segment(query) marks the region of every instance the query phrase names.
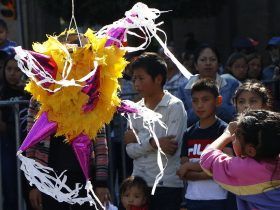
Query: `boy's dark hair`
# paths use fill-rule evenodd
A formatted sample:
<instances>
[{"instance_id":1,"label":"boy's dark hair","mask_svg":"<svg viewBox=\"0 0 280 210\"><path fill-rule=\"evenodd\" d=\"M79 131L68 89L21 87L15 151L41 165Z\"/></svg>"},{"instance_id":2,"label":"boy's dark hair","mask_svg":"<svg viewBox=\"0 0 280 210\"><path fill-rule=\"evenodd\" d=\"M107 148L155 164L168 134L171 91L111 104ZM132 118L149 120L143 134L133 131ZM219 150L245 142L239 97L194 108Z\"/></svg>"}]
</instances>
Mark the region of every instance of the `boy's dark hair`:
<instances>
[{"instance_id":1,"label":"boy's dark hair","mask_svg":"<svg viewBox=\"0 0 280 210\"><path fill-rule=\"evenodd\" d=\"M133 72L135 69L142 68L151 76L153 80L157 77L155 76L161 75L162 77L162 81L161 86L163 87L166 81L167 73L167 65L163 58L156 53L150 52L145 52L138 57L132 62L130 66Z\"/></svg>"},{"instance_id":2,"label":"boy's dark hair","mask_svg":"<svg viewBox=\"0 0 280 210\"><path fill-rule=\"evenodd\" d=\"M265 106L265 109L270 110L272 110L273 106L273 98L271 93L269 89L261 82L257 80L253 79L249 80L247 80L239 86L239 87L236 91L234 96L233 99L235 106L237 105L237 101L239 97L242 92L246 91L254 93L259 96L262 100L262 102Z\"/></svg>"},{"instance_id":3,"label":"boy's dark hair","mask_svg":"<svg viewBox=\"0 0 280 210\"><path fill-rule=\"evenodd\" d=\"M0 28L4 28L7 32L8 31L8 27L6 22L2 19L0 19Z\"/></svg>"},{"instance_id":4,"label":"boy's dark hair","mask_svg":"<svg viewBox=\"0 0 280 210\"><path fill-rule=\"evenodd\" d=\"M120 187L120 196L125 195L123 194L127 191L126 190L132 187L136 187L142 190L144 194L144 195L147 199L149 195L149 189L147 184L145 180L142 178L138 176L131 176L127 178L122 182L122 183Z\"/></svg>"},{"instance_id":5,"label":"boy's dark hair","mask_svg":"<svg viewBox=\"0 0 280 210\"><path fill-rule=\"evenodd\" d=\"M193 95L194 92L203 91L207 91L214 95L215 98L219 96L219 90L216 81L213 80L208 78L203 78L205 79L200 79L193 84L191 91L191 95Z\"/></svg>"},{"instance_id":6,"label":"boy's dark hair","mask_svg":"<svg viewBox=\"0 0 280 210\"><path fill-rule=\"evenodd\" d=\"M251 144L255 147L256 151L256 155L254 158L257 160L276 160L280 153L280 113L264 110L248 110L241 114L238 118L237 122L241 132L239 132L235 135L240 135L243 137L245 144Z\"/></svg>"}]
</instances>

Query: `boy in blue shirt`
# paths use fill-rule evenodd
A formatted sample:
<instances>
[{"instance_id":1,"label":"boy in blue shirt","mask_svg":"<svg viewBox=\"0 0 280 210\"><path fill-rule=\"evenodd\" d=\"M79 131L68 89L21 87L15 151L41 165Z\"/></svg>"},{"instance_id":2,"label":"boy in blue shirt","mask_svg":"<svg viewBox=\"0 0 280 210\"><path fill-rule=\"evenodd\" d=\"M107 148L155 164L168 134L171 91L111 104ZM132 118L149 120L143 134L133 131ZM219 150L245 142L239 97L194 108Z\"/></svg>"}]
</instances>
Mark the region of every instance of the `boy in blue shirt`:
<instances>
[{"instance_id":1,"label":"boy in blue shirt","mask_svg":"<svg viewBox=\"0 0 280 210\"><path fill-rule=\"evenodd\" d=\"M187 181L187 186L185 195L186 201L186 206L188 210L225 210L226 199L227 197L227 192L215 183L207 174L203 172L198 162L201 154L204 149L222 134L227 126L227 124L216 116L216 108L222 103L222 99L220 95L215 81L208 79L201 79L196 82L191 89L192 107L195 113L199 117L199 121L189 128L185 133L183 138L181 154L181 166L177 172L177 175L182 179Z\"/></svg>"}]
</instances>

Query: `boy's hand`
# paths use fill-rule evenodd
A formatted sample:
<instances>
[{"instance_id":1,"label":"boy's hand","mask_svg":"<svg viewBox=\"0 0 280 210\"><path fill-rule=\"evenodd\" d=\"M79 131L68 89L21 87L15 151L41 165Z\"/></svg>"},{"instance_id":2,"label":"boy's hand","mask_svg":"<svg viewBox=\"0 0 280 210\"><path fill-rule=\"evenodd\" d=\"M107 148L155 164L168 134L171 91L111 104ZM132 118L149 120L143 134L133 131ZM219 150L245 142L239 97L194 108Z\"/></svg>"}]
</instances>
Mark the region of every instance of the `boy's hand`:
<instances>
[{"instance_id":1,"label":"boy's hand","mask_svg":"<svg viewBox=\"0 0 280 210\"><path fill-rule=\"evenodd\" d=\"M178 144L175 138L175 136L171 135L173 136L167 136L159 138L159 143L161 148L163 152L170 155L174 155L177 150L178 146ZM154 149L155 147L156 149L156 144L153 138L152 140L151 138L150 143Z\"/></svg>"},{"instance_id":2,"label":"boy's hand","mask_svg":"<svg viewBox=\"0 0 280 210\"><path fill-rule=\"evenodd\" d=\"M185 163L181 165L179 169L176 171L176 175L178 175L180 179L184 179L184 177L188 172L190 170L189 166L189 162L185 162Z\"/></svg>"},{"instance_id":3,"label":"boy's hand","mask_svg":"<svg viewBox=\"0 0 280 210\"><path fill-rule=\"evenodd\" d=\"M133 131L134 130L127 130L124 135L124 142L126 145L130 143L137 143L137 140L135 135Z\"/></svg>"},{"instance_id":4,"label":"boy's hand","mask_svg":"<svg viewBox=\"0 0 280 210\"><path fill-rule=\"evenodd\" d=\"M234 134L237 128L237 122L235 121L232 122L231 121L225 131L225 132L229 132L232 136Z\"/></svg>"}]
</instances>

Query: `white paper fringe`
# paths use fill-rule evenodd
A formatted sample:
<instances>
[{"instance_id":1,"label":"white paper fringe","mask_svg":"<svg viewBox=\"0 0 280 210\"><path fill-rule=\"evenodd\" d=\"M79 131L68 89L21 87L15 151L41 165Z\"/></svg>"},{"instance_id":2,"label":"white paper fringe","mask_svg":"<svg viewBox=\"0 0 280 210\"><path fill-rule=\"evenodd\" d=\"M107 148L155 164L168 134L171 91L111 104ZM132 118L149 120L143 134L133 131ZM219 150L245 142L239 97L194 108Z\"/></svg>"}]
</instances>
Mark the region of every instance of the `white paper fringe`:
<instances>
[{"instance_id":1,"label":"white paper fringe","mask_svg":"<svg viewBox=\"0 0 280 210\"><path fill-rule=\"evenodd\" d=\"M18 157L21 161L21 169L24 173L26 178L29 182L31 186L34 185L42 192L52 197L60 202L66 202L70 204L76 204L76 203L81 205L87 202L91 205L94 205L97 210L98 208L95 200L103 210L105 208L94 193L92 185L90 181L87 181L84 189L87 191L87 197L79 197L79 193L83 187L80 183L76 183L75 189L71 189L66 185L67 177L65 174L66 171L62 172L59 176L56 174L52 168L44 166L33 159L28 158L22 155L21 152L18 152ZM49 174L54 174L54 177Z\"/></svg>"},{"instance_id":2,"label":"white paper fringe","mask_svg":"<svg viewBox=\"0 0 280 210\"><path fill-rule=\"evenodd\" d=\"M164 52L174 63L186 78L190 78L191 74L175 57L169 50L166 43L167 39L165 32L157 27L164 23L162 22L156 24L155 21L160 15L162 13L167 11L159 11L158 9L150 8L146 5L142 3L136 3L131 10L127 11L125 14L126 17L115 22L113 24L107 25L102 28L96 33L97 37L102 38L106 35L107 37L110 30L120 28L125 29L125 36L129 35L138 37L144 40L143 43L136 47L132 47L128 46L124 47L121 42L113 37L109 37L107 38L119 42L120 46L129 52L144 50L148 47L151 42L151 40L154 36L164 50ZM83 82L87 79L91 77L95 72L93 69L89 74L85 75L82 79L73 79L69 80L67 79L72 69L72 59L70 54L67 49L64 45L58 45L58 47L66 54L66 58L63 71L61 80L56 80L46 71L43 68L39 63L28 51L24 50L20 47L15 47L16 55L15 59L17 60L19 68L31 79L44 89L50 92L54 92L59 91L62 87L73 86L81 86L81 82ZM60 85L59 87L54 90L51 90L41 85L45 83L54 83ZM158 32L162 33L165 38L163 42L157 34ZM140 35L130 30L137 29L141 30L141 35ZM38 81L35 76L39 74L42 79L41 81ZM97 67L96 63L94 67Z\"/></svg>"},{"instance_id":3,"label":"white paper fringe","mask_svg":"<svg viewBox=\"0 0 280 210\"><path fill-rule=\"evenodd\" d=\"M133 131L136 137L139 144L141 144L141 140L138 137L136 132L133 127L131 118L135 119L140 118L144 119L143 120L143 127L147 129L149 131L150 135L154 139L158 149L157 150L157 163L160 171L157 175L153 186L151 194L154 195L156 187L159 182L163 176L164 174L164 169L166 168L168 161L168 159L166 155L162 150L160 146L158 138L155 132L155 124L157 123L166 130L166 134L168 129L165 123L161 121L162 115L153 111L153 110L141 106L129 100L123 100L122 102L128 105L128 106L138 110L138 112L137 113L127 114L127 118L128 120L129 126ZM163 165L162 155L166 159L166 163Z\"/></svg>"},{"instance_id":4,"label":"white paper fringe","mask_svg":"<svg viewBox=\"0 0 280 210\"><path fill-rule=\"evenodd\" d=\"M131 10L127 11L125 14L126 17L115 22L110 25L106 25L97 32L97 36L101 38L102 37L107 36L108 32L112 29L120 28L124 28L126 30L126 34L129 35L135 36L144 40L143 43L136 47L129 47L131 46L121 47L130 52L132 52L141 50L145 50L150 44L153 37L155 38L164 50L164 53L170 58L185 77L189 79L192 74L182 65L170 51L167 46L167 37L165 32L158 27L163 24L163 22L155 23L155 21L160 15L162 13L169 12L167 11L162 11L153 8L149 8L146 4L138 2L133 6ZM133 29L138 29L141 31L141 35L130 30ZM164 37L164 41L158 36L158 32L162 33ZM107 38L115 41L113 37ZM118 43L122 46L121 42Z\"/></svg>"},{"instance_id":5,"label":"white paper fringe","mask_svg":"<svg viewBox=\"0 0 280 210\"><path fill-rule=\"evenodd\" d=\"M60 46L61 50L62 50L66 53L67 57L62 74L62 79L60 80L55 80L40 64L27 50L23 50L20 46L14 48L16 53L15 59L16 59L19 67L22 72L24 73L39 86L45 90L49 92L55 92L59 91L62 87L73 86L82 86L81 84L95 74L95 72L98 66L98 62L94 61L95 70L94 68L90 73L79 79L75 80L74 79L68 80L68 77L72 69L72 59L68 51L64 46ZM43 86L46 83L57 84L59 87L53 90ZM37 77L43 78L42 80L38 80Z\"/></svg>"}]
</instances>

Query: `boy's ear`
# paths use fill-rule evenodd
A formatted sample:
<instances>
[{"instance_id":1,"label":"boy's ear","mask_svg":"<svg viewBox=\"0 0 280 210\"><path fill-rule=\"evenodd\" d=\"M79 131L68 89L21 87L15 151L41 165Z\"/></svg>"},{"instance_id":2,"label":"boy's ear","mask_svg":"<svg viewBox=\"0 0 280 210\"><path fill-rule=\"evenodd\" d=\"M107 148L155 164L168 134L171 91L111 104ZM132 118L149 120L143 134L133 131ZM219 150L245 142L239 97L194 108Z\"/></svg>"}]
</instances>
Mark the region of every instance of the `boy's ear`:
<instances>
[{"instance_id":1,"label":"boy's ear","mask_svg":"<svg viewBox=\"0 0 280 210\"><path fill-rule=\"evenodd\" d=\"M161 85L162 81L163 80L162 75L161 76L160 74L156 76L155 79L156 84L157 84Z\"/></svg>"},{"instance_id":2,"label":"boy's ear","mask_svg":"<svg viewBox=\"0 0 280 210\"><path fill-rule=\"evenodd\" d=\"M245 145L245 151L246 155L252 158L256 156L256 150L254 146L250 144L246 144L248 145Z\"/></svg>"},{"instance_id":3,"label":"boy's ear","mask_svg":"<svg viewBox=\"0 0 280 210\"><path fill-rule=\"evenodd\" d=\"M218 97L217 95L216 104L218 106L220 106L222 103L223 99L221 95L219 95Z\"/></svg>"}]
</instances>

